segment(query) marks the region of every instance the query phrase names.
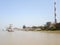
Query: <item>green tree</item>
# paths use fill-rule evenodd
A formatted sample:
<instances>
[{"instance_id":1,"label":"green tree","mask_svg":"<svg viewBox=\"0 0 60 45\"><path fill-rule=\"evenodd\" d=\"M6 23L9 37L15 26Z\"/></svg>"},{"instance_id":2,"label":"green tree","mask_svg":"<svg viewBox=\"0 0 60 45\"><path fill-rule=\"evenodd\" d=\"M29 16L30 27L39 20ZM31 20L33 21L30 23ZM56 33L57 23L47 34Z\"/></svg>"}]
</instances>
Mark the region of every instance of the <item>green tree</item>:
<instances>
[{"instance_id":1,"label":"green tree","mask_svg":"<svg viewBox=\"0 0 60 45\"><path fill-rule=\"evenodd\" d=\"M23 24L23 29L26 28L25 24L24 26Z\"/></svg>"}]
</instances>

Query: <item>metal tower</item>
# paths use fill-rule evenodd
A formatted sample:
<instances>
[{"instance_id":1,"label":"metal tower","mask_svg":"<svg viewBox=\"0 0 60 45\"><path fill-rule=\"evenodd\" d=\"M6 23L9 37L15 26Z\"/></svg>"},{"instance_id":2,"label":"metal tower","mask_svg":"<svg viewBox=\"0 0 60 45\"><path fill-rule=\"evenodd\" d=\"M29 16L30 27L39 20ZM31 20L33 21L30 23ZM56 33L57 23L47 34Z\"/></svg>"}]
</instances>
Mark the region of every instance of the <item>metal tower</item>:
<instances>
[{"instance_id":1,"label":"metal tower","mask_svg":"<svg viewBox=\"0 0 60 45\"><path fill-rule=\"evenodd\" d=\"M56 14L56 0L54 0L54 14L55 18L54 16L55 20L54 18L55 21L55 25L57 23Z\"/></svg>"}]
</instances>

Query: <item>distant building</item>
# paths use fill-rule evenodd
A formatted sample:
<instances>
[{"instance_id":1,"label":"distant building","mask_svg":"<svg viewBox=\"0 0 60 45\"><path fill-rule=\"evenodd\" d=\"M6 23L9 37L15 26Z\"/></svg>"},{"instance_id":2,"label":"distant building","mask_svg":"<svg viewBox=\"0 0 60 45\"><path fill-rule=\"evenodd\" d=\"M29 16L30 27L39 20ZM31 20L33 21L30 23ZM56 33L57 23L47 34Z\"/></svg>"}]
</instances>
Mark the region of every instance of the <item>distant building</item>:
<instances>
[{"instance_id":1,"label":"distant building","mask_svg":"<svg viewBox=\"0 0 60 45\"><path fill-rule=\"evenodd\" d=\"M46 24L46 28L49 29L50 29L52 25L51 22L47 22Z\"/></svg>"},{"instance_id":2,"label":"distant building","mask_svg":"<svg viewBox=\"0 0 60 45\"><path fill-rule=\"evenodd\" d=\"M56 23L55 27L56 27L57 30L60 30L60 23Z\"/></svg>"},{"instance_id":3,"label":"distant building","mask_svg":"<svg viewBox=\"0 0 60 45\"><path fill-rule=\"evenodd\" d=\"M34 30L30 27L27 27L22 29L25 31L30 31Z\"/></svg>"},{"instance_id":4,"label":"distant building","mask_svg":"<svg viewBox=\"0 0 60 45\"><path fill-rule=\"evenodd\" d=\"M29 27L23 28L23 30L28 31L40 31L42 29L38 27L33 26L35 27Z\"/></svg>"}]
</instances>

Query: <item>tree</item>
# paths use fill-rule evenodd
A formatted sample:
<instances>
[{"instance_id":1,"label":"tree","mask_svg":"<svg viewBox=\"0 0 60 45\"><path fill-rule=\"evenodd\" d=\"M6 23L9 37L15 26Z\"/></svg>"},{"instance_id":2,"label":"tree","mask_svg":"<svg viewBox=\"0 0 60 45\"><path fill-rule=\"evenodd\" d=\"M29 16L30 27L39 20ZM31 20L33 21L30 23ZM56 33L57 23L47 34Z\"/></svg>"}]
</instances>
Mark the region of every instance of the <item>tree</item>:
<instances>
[{"instance_id":1,"label":"tree","mask_svg":"<svg viewBox=\"0 0 60 45\"><path fill-rule=\"evenodd\" d=\"M25 27L27 26L23 25L23 29L27 28Z\"/></svg>"}]
</instances>

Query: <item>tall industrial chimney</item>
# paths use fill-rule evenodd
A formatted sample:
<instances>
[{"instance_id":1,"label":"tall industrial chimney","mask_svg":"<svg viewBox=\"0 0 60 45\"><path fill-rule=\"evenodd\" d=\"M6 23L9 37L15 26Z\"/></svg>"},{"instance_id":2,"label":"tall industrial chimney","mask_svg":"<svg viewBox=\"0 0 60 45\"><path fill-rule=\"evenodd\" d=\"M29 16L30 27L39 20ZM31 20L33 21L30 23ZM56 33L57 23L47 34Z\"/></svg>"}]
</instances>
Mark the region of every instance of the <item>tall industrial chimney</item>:
<instances>
[{"instance_id":1,"label":"tall industrial chimney","mask_svg":"<svg viewBox=\"0 0 60 45\"><path fill-rule=\"evenodd\" d=\"M57 23L56 14L56 0L54 0L54 15L55 25Z\"/></svg>"}]
</instances>

